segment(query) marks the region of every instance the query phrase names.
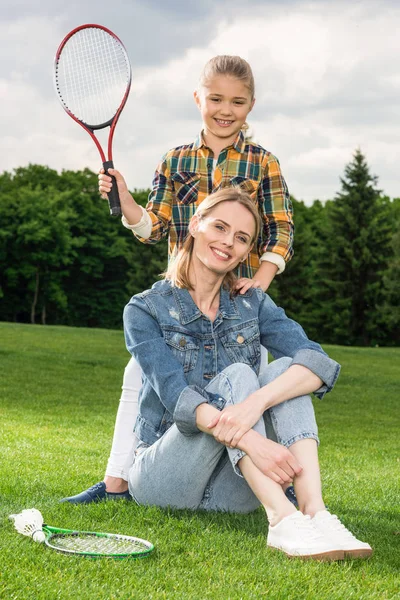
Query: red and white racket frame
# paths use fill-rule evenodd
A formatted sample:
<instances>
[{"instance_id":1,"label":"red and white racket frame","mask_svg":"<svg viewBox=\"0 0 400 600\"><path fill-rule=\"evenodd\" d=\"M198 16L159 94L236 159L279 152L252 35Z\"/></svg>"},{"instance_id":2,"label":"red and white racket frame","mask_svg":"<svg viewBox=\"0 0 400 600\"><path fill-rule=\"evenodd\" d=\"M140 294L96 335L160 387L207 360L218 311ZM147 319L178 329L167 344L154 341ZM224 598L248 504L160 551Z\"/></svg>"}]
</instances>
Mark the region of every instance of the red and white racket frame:
<instances>
[{"instance_id":1,"label":"red and white racket frame","mask_svg":"<svg viewBox=\"0 0 400 600\"><path fill-rule=\"evenodd\" d=\"M109 168L114 168L113 162L112 145L116 124L125 105L130 92L131 83L132 77L130 68L129 70L129 79L127 84L127 88L120 105L114 116L108 121L102 124L94 126L86 123L77 118L61 100L61 103L66 113L86 131L90 136L98 149L106 175ZM121 40L109 29L101 25L95 24L84 24L72 30L63 40L57 50L54 62L55 70L58 63L62 50L70 38L80 30L91 28L102 29L114 38L123 48L126 51L125 47ZM115 178L110 175L113 181L112 191L108 195L111 215L116 216L120 215L121 211L118 190ZM107 160L102 147L94 131L103 129L109 126L110 128L107 147ZM58 88L56 80L55 82L56 88Z\"/></svg>"}]
</instances>

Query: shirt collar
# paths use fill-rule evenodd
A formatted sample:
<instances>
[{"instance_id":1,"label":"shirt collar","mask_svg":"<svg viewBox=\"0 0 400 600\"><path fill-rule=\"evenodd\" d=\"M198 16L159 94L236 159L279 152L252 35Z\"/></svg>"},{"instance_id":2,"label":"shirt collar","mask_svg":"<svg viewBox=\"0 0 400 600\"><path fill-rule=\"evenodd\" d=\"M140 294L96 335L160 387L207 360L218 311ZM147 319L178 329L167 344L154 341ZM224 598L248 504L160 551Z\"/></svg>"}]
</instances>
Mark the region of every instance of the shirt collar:
<instances>
[{"instance_id":1,"label":"shirt collar","mask_svg":"<svg viewBox=\"0 0 400 600\"><path fill-rule=\"evenodd\" d=\"M193 300L188 290L179 288L175 286L171 286L180 314L180 322L185 325L201 317L202 313ZM235 299L231 297L229 291L223 288L222 287L220 297L220 303L219 314L226 319L233 319L240 318L240 314L236 305Z\"/></svg>"},{"instance_id":2,"label":"shirt collar","mask_svg":"<svg viewBox=\"0 0 400 600\"><path fill-rule=\"evenodd\" d=\"M239 153L243 153L245 145L245 140L244 133L240 130L236 138L230 147L232 147ZM193 148L197 150L203 147L207 147L203 135L203 129L194 141Z\"/></svg>"}]
</instances>

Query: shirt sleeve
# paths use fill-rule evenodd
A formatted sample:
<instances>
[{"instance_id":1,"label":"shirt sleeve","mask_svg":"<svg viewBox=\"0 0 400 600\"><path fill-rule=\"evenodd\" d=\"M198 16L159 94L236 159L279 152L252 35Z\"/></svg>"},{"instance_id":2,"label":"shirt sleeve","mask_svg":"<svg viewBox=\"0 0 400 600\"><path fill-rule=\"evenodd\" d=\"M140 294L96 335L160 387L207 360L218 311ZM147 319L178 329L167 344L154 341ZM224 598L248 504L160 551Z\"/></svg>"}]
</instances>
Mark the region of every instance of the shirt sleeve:
<instances>
[{"instance_id":1,"label":"shirt sleeve","mask_svg":"<svg viewBox=\"0 0 400 600\"><path fill-rule=\"evenodd\" d=\"M150 216L144 208L140 207L142 212L142 216L139 222L133 225L128 222L124 215L121 216L122 223L126 228L130 230L140 238L147 239L151 234L152 226L152 222Z\"/></svg>"},{"instance_id":2,"label":"shirt sleeve","mask_svg":"<svg viewBox=\"0 0 400 600\"><path fill-rule=\"evenodd\" d=\"M148 202L146 206L146 210L151 220L151 231L149 237L142 237L133 231L136 236L141 242L149 244L154 244L168 236L171 221L173 197L174 192L167 155L165 155L156 170L152 184L152 189L149 195Z\"/></svg>"},{"instance_id":3,"label":"shirt sleeve","mask_svg":"<svg viewBox=\"0 0 400 600\"><path fill-rule=\"evenodd\" d=\"M278 159L270 153L267 163L265 167L264 176L259 188L258 197L260 212L262 216L262 225L263 243L260 249L261 254L270 252L275 253L283 258L286 263L293 257L293 245L294 229L292 204L287 186L282 174Z\"/></svg>"},{"instance_id":4,"label":"shirt sleeve","mask_svg":"<svg viewBox=\"0 0 400 600\"><path fill-rule=\"evenodd\" d=\"M134 296L124 310L124 332L127 349L135 358L141 367L142 371L164 406L173 416L174 421L181 432L185 434L199 433L196 424L196 409L198 405L212 400L204 389L192 385L188 385L182 365L174 356L165 342L160 326L150 304L141 296Z\"/></svg>"},{"instance_id":5,"label":"shirt sleeve","mask_svg":"<svg viewBox=\"0 0 400 600\"><path fill-rule=\"evenodd\" d=\"M275 359L287 356L292 358L292 364L299 364L309 369L322 380L323 384L314 394L322 399L327 392L331 391L339 375L340 365L326 354L319 344L309 339L301 326L293 320L287 317L284 310L276 305L270 297L260 290L255 290L261 300L259 311L259 320L261 344L269 350Z\"/></svg>"}]
</instances>

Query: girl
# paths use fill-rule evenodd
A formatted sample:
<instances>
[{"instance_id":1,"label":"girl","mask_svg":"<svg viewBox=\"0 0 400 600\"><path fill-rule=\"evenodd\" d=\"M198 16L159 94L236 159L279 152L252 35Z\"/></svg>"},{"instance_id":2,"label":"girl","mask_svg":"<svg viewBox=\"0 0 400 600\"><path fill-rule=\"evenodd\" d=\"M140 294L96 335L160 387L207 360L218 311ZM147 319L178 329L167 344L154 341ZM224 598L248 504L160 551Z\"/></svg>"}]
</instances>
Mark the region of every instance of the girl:
<instances>
[{"instance_id":1,"label":"girl","mask_svg":"<svg viewBox=\"0 0 400 600\"><path fill-rule=\"evenodd\" d=\"M262 290L251 288L243 295L234 296L235 283L234 268L246 260L258 235L259 219L257 210L248 194L238 189L224 189L206 198L190 221L188 238L167 271L164 281L156 282L151 289L133 297L123 313L127 347L139 364L144 376L136 432L140 440L129 476L129 491L139 504L246 513L263 504L269 523L267 545L290 556L328 560L370 556L373 552L369 545L358 540L326 509L322 499L317 452L317 430L310 392L322 397L331 390L339 374L340 366L326 355L318 344L309 340L300 326L285 315ZM296 510L282 491L282 484L293 479L300 508ZM260 341L277 359L271 365L260 364ZM270 440L265 433L272 428L279 443Z\"/></svg>"},{"instance_id":2,"label":"girl","mask_svg":"<svg viewBox=\"0 0 400 600\"><path fill-rule=\"evenodd\" d=\"M139 206L129 192L121 174L115 170L109 171L117 180L123 214L122 223L130 229L139 240L145 243L155 243L168 235L170 256L181 247L188 232L188 225L196 209L207 195L228 186L239 186L249 193L262 218L262 231L247 258L239 264L235 290L244 295L251 286L267 290L276 273L282 273L286 263L292 256L293 231L292 208L289 193L276 158L260 146L245 139L246 118L255 104L255 90L253 74L248 63L237 56L217 56L207 63L201 75L198 88L193 95L202 117L203 129L194 143L178 147L167 152L156 171L146 210ZM136 441L133 428L137 414L137 400L141 384L141 371L132 359L125 369L122 394L117 415L113 443L104 481L75 496L65 499L71 502L92 502L103 498L116 499L127 497L127 469L131 463ZM111 178L101 172L99 176L99 189L104 198L111 188ZM267 353L263 351L263 360L267 361Z\"/></svg>"}]
</instances>

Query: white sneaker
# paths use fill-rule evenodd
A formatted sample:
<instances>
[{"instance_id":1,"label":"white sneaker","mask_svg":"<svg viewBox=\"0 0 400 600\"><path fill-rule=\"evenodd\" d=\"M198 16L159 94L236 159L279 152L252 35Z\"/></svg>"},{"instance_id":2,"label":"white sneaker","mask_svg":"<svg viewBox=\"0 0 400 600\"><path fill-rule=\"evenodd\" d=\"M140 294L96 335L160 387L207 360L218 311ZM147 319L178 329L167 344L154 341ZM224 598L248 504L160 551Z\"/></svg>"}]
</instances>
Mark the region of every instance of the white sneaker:
<instances>
[{"instance_id":1,"label":"white sneaker","mask_svg":"<svg viewBox=\"0 0 400 600\"><path fill-rule=\"evenodd\" d=\"M333 542L317 529L309 516L304 515L299 511L296 512L282 519L277 525L269 527L267 539L267 546L273 548L281 550L289 557L296 557L304 559L312 559L329 561L336 560L340 560L344 558L344 553L341 547Z\"/></svg>"},{"instance_id":2,"label":"white sneaker","mask_svg":"<svg viewBox=\"0 0 400 600\"><path fill-rule=\"evenodd\" d=\"M325 510L316 513L312 520L314 524L326 537L331 539L335 543L344 550L345 557L358 558L366 558L372 555L373 551L370 545L357 539L341 522L336 515L332 515L329 511Z\"/></svg>"}]
</instances>

